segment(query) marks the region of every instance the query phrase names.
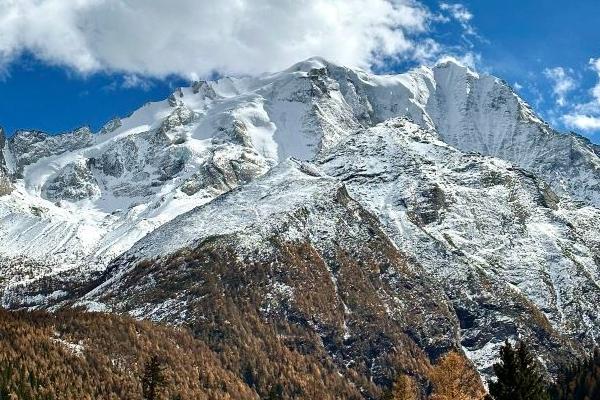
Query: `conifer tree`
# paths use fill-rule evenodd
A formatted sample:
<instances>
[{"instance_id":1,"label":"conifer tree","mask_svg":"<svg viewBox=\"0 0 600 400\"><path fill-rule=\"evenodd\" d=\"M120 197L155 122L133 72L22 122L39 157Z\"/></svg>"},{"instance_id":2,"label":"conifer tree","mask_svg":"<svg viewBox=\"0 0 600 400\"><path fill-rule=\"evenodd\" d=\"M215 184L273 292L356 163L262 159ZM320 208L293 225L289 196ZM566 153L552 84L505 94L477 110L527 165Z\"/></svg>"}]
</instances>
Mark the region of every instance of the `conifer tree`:
<instances>
[{"instance_id":1,"label":"conifer tree","mask_svg":"<svg viewBox=\"0 0 600 400\"><path fill-rule=\"evenodd\" d=\"M566 368L560 373L552 391L552 398L555 400L581 400L600 399L600 350L596 350L592 357L586 359L578 362Z\"/></svg>"},{"instance_id":2,"label":"conifer tree","mask_svg":"<svg viewBox=\"0 0 600 400\"><path fill-rule=\"evenodd\" d=\"M12 371L9 364L2 362L0 365L0 400L8 400L10 393L9 389L11 377L12 375Z\"/></svg>"},{"instance_id":3,"label":"conifer tree","mask_svg":"<svg viewBox=\"0 0 600 400\"><path fill-rule=\"evenodd\" d=\"M269 390L268 400L277 400L282 398L283 396L284 389L282 384L281 383L277 383L271 387L270 392Z\"/></svg>"},{"instance_id":4,"label":"conifer tree","mask_svg":"<svg viewBox=\"0 0 600 400\"><path fill-rule=\"evenodd\" d=\"M150 359L146 364L144 369L144 373L142 377L142 386L143 398L146 400L157 400L161 389L163 388L166 382L164 375L164 368L163 364L158 356L154 355Z\"/></svg>"},{"instance_id":5,"label":"conifer tree","mask_svg":"<svg viewBox=\"0 0 600 400\"><path fill-rule=\"evenodd\" d=\"M523 341L519 342L516 349L507 341L504 346L500 349L500 361L493 366L494 372L496 376L496 380L489 382L490 395L496 400L549 400L549 396L543 378L539 372L536 362Z\"/></svg>"}]
</instances>

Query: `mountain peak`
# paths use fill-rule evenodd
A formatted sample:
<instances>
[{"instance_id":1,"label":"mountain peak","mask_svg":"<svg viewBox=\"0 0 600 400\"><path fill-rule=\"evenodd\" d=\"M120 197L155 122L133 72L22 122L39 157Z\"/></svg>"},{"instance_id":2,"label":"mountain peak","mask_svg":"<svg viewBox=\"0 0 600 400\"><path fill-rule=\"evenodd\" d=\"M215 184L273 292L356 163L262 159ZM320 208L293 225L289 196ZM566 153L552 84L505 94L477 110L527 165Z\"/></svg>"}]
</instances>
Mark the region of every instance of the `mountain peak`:
<instances>
[{"instance_id":1,"label":"mountain peak","mask_svg":"<svg viewBox=\"0 0 600 400\"><path fill-rule=\"evenodd\" d=\"M446 70L451 71L454 73L458 73L472 76L479 79L480 74L474 70L469 66L465 64L453 57L445 57L437 62L432 69L435 70Z\"/></svg>"},{"instance_id":2,"label":"mountain peak","mask_svg":"<svg viewBox=\"0 0 600 400\"><path fill-rule=\"evenodd\" d=\"M285 70L287 72L309 72L314 69L319 69L326 68L332 66L337 67L341 66L324 58L319 56L314 56L307 59L298 62Z\"/></svg>"}]
</instances>

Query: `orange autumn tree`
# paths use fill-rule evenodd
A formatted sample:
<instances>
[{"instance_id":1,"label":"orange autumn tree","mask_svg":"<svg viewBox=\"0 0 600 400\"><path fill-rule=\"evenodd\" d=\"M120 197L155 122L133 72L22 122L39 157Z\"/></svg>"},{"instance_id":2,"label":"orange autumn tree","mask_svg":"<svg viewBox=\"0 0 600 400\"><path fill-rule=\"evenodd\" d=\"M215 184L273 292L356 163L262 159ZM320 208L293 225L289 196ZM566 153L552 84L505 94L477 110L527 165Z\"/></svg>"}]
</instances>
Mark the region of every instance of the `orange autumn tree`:
<instances>
[{"instance_id":1,"label":"orange autumn tree","mask_svg":"<svg viewBox=\"0 0 600 400\"><path fill-rule=\"evenodd\" d=\"M420 400L419 388L414 378L406 374L402 374L397 377L388 393L384 396L383 400Z\"/></svg>"},{"instance_id":2,"label":"orange autumn tree","mask_svg":"<svg viewBox=\"0 0 600 400\"><path fill-rule=\"evenodd\" d=\"M486 394L479 376L476 371L465 357L456 352L450 352L441 358L434 367L430 377L433 388L433 393L429 400L479 400L484 398Z\"/></svg>"}]
</instances>

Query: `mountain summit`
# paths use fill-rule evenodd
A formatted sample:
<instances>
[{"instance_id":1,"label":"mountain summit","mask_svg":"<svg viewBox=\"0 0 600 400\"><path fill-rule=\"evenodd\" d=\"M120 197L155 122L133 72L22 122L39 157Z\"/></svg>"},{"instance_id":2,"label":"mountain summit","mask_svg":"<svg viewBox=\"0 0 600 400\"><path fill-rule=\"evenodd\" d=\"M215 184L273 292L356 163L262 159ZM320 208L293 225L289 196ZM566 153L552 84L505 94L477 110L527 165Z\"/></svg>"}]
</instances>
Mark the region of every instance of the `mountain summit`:
<instances>
[{"instance_id":1,"label":"mountain summit","mask_svg":"<svg viewBox=\"0 0 600 400\"><path fill-rule=\"evenodd\" d=\"M25 130L6 140L0 132L0 260L2 305L6 307L54 307L81 306L194 327L198 334L216 334L221 320L245 314L274 326L297 334L284 345L321 354L359 386L362 378L387 386L395 367L393 354L405 361L412 353L417 373L426 373L426 364L451 349L460 350L484 374L488 372L496 350L507 339L527 337L550 373L569 356L580 354L600 339L597 305L600 300L600 150L581 136L555 132L502 80L450 62L394 75L377 75L311 57L281 72L252 77L199 81L159 102L149 103L126 118L110 121L96 134L85 128L56 136Z\"/></svg>"}]
</instances>

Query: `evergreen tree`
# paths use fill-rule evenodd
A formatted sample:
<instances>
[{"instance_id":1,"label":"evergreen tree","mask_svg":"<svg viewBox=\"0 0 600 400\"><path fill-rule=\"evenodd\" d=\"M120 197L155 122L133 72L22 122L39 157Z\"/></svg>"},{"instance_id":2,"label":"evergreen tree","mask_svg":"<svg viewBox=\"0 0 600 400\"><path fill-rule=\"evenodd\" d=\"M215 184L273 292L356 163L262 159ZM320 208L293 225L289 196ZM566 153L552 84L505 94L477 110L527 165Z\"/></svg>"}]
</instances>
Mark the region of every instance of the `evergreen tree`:
<instances>
[{"instance_id":1,"label":"evergreen tree","mask_svg":"<svg viewBox=\"0 0 600 400\"><path fill-rule=\"evenodd\" d=\"M489 383L490 394L496 400L549 400L550 398L546 390L546 386L533 357L527 348L524 342L519 342L516 349L507 341L504 346L500 349L500 361L493 366L494 372L496 376L496 380Z\"/></svg>"},{"instance_id":2,"label":"evergreen tree","mask_svg":"<svg viewBox=\"0 0 600 400\"><path fill-rule=\"evenodd\" d=\"M10 388L10 382L12 375L12 371L9 364L2 362L0 365L0 400L8 400L10 393L9 386Z\"/></svg>"},{"instance_id":3,"label":"evergreen tree","mask_svg":"<svg viewBox=\"0 0 600 400\"><path fill-rule=\"evenodd\" d=\"M267 400L277 400L283 398L284 387L281 383L277 383L271 387Z\"/></svg>"},{"instance_id":4,"label":"evergreen tree","mask_svg":"<svg viewBox=\"0 0 600 400\"><path fill-rule=\"evenodd\" d=\"M164 368L163 364L158 356L154 355L150 359L146 364L142 378L142 386L143 398L146 400L157 400L161 389L165 386Z\"/></svg>"},{"instance_id":5,"label":"evergreen tree","mask_svg":"<svg viewBox=\"0 0 600 400\"><path fill-rule=\"evenodd\" d=\"M556 383L553 388L552 393L552 398L556 400L581 400L600 399L600 350L596 350L593 356L569 367L560 373Z\"/></svg>"}]
</instances>

